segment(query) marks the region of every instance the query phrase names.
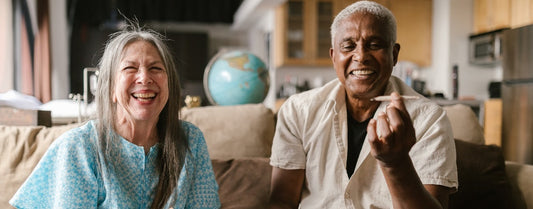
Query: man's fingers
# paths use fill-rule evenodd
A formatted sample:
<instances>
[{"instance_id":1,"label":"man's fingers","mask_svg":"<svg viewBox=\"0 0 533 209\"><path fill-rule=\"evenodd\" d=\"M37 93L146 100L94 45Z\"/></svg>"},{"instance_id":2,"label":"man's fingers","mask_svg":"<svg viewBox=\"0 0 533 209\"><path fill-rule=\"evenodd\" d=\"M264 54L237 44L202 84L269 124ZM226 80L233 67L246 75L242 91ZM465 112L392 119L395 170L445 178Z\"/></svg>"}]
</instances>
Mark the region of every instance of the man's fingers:
<instances>
[{"instance_id":1,"label":"man's fingers","mask_svg":"<svg viewBox=\"0 0 533 209\"><path fill-rule=\"evenodd\" d=\"M388 144L388 141L386 140L391 134L391 132L387 116L385 112L382 112L378 113L376 129L377 135L379 140L383 142L382 143Z\"/></svg>"},{"instance_id":2,"label":"man's fingers","mask_svg":"<svg viewBox=\"0 0 533 209\"><path fill-rule=\"evenodd\" d=\"M381 146L381 143L376 132L377 120L375 119L371 119L367 127L367 135L370 144L374 151L375 150L379 150Z\"/></svg>"},{"instance_id":3,"label":"man's fingers","mask_svg":"<svg viewBox=\"0 0 533 209\"><path fill-rule=\"evenodd\" d=\"M392 99L391 101L391 105L392 105L401 111L406 112L407 112L407 110L406 108L403 100L397 92L394 92L390 94Z\"/></svg>"},{"instance_id":4,"label":"man's fingers","mask_svg":"<svg viewBox=\"0 0 533 209\"><path fill-rule=\"evenodd\" d=\"M398 131L399 127L400 129L403 123L404 125L404 120L407 120L401 116L401 114L398 109L393 106L390 105L386 107L387 116L389 120L390 127L392 131Z\"/></svg>"}]
</instances>

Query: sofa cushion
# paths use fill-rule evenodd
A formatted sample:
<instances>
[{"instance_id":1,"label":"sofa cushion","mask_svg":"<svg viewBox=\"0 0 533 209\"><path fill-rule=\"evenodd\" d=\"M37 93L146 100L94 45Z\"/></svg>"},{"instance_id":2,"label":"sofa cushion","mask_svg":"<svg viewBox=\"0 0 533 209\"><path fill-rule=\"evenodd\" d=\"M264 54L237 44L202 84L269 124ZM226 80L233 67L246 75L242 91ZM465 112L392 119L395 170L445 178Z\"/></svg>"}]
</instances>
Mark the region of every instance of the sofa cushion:
<instances>
[{"instance_id":1,"label":"sofa cushion","mask_svg":"<svg viewBox=\"0 0 533 209\"><path fill-rule=\"evenodd\" d=\"M79 126L79 124L59 126L48 128L41 126L0 126L0 189L0 208L12 208L8 202L32 171L46 151L51 143L63 133L70 129Z\"/></svg>"},{"instance_id":2,"label":"sofa cushion","mask_svg":"<svg viewBox=\"0 0 533 209\"><path fill-rule=\"evenodd\" d=\"M245 105L225 106L211 106L183 109L181 113L182 120L188 121L200 128L204 135L210 155L211 159L226 159L248 157L269 157L271 152L271 147L275 126L275 121L273 112L262 104L249 104Z\"/></svg>"},{"instance_id":3,"label":"sofa cushion","mask_svg":"<svg viewBox=\"0 0 533 209\"><path fill-rule=\"evenodd\" d=\"M267 206L269 196L271 175L272 168L269 164L269 158L241 158L239 159L235 159L221 160L213 159L212 162L216 180L219 185L219 195L221 203L221 208L226 209L248 209L252 208L257 209L266 208Z\"/></svg>"},{"instance_id":4,"label":"sofa cushion","mask_svg":"<svg viewBox=\"0 0 533 209\"><path fill-rule=\"evenodd\" d=\"M504 158L501 149L494 145L480 145L459 140L455 140L457 156L457 165L459 185L458 191L450 196L450 200L449 209L456 209L487 208L500 209L514 208L511 195L511 188L510 183L506 174Z\"/></svg>"},{"instance_id":5,"label":"sofa cushion","mask_svg":"<svg viewBox=\"0 0 533 209\"><path fill-rule=\"evenodd\" d=\"M477 144L485 144L483 129L481 126L477 117L473 111L469 106L462 104L456 104L454 105L444 106L443 108L446 112L451 124L453 133L455 139L459 139L465 141Z\"/></svg>"}]
</instances>

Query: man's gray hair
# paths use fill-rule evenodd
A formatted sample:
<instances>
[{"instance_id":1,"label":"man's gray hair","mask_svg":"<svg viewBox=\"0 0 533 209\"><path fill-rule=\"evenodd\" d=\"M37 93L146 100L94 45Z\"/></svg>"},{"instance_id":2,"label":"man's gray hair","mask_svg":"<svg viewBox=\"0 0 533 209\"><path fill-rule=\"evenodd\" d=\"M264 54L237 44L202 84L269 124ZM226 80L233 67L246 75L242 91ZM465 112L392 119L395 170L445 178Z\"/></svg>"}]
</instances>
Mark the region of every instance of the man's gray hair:
<instances>
[{"instance_id":1,"label":"man's gray hair","mask_svg":"<svg viewBox=\"0 0 533 209\"><path fill-rule=\"evenodd\" d=\"M375 2L371 1L358 1L348 6L341 11L334 19L330 29L332 46L334 49L334 42L338 27L342 20L353 15L357 13L367 13L372 15L376 17L382 21L386 25L389 30L389 35L392 39L390 40L393 45L396 41L396 20L394 16L390 10L383 6Z\"/></svg>"}]
</instances>

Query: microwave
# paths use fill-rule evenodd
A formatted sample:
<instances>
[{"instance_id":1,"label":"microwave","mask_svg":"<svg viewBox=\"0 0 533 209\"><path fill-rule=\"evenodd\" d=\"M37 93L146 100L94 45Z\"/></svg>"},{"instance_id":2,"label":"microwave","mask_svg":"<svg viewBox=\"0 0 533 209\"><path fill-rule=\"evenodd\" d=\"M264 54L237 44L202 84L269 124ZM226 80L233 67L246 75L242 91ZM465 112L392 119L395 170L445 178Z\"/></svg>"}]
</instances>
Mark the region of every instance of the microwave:
<instances>
[{"instance_id":1,"label":"microwave","mask_svg":"<svg viewBox=\"0 0 533 209\"><path fill-rule=\"evenodd\" d=\"M469 59L470 63L477 65L492 65L500 62L502 57L502 43L503 31L508 29L506 28L501 29L480 34L472 35L469 38Z\"/></svg>"}]
</instances>

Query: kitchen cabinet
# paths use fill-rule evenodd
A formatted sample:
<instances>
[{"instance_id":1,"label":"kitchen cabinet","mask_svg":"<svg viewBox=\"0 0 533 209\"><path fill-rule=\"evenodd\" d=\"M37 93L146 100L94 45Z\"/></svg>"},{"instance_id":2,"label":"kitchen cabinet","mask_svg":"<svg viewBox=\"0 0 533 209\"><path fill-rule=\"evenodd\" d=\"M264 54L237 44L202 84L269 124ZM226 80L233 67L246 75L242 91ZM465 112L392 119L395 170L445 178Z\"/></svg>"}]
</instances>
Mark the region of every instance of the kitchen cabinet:
<instances>
[{"instance_id":1,"label":"kitchen cabinet","mask_svg":"<svg viewBox=\"0 0 533 209\"><path fill-rule=\"evenodd\" d=\"M390 3L389 8L396 18L397 22L397 43L399 43L401 47L398 60L401 61L409 61L423 67L431 66L432 26L432 0L391 0Z\"/></svg>"},{"instance_id":2,"label":"kitchen cabinet","mask_svg":"<svg viewBox=\"0 0 533 209\"><path fill-rule=\"evenodd\" d=\"M474 25L473 32L476 34L504 28L515 28L531 24L533 24L533 0L474 0Z\"/></svg>"},{"instance_id":3,"label":"kitchen cabinet","mask_svg":"<svg viewBox=\"0 0 533 209\"><path fill-rule=\"evenodd\" d=\"M290 0L276 10L276 25L277 29L274 35L275 46L274 63L278 67L284 65L294 65L331 66L331 62L329 56L329 50L331 45L330 32L329 28L334 18L333 8L334 0Z\"/></svg>"},{"instance_id":4,"label":"kitchen cabinet","mask_svg":"<svg viewBox=\"0 0 533 209\"><path fill-rule=\"evenodd\" d=\"M510 23L511 28L521 27L526 25L533 24L533 0L512 0L511 3L511 17L510 15L511 21L511 25Z\"/></svg>"},{"instance_id":5,"label":"kitchen cabinet","mask_svg":"<svg viewBox=\"0 0 533 209\"><path fill-rule=\"evenodd\" d=\"M511 24L511 1L505 0L474 0L474 33L481 33L503 28L508 28Z\"/></svg>"},{"instance_id":6,"label":"kitchen cabinet","mask_svg":"<svg viewBox=\"0 0 533 209\"><path fill-rule=\"evenodd\" d=\"M409 61L424 67L431 65L431 57L432 13L432 0L373 0L388 8L395 16L397 23L397 43L399 43L401 47L398 60L401 61ZM339 6L338 11L342 10L346 6L354 2L353 0L343 0Z\"/></svg>"},{"instance_id":7,"label":"kitchen cabinet","mask_svg":"<svg viewBox=\"0 0 533 209\"><path fill-rule=\"evenodd\" d=\"M484 132L485 144L491 144L501 146L502 142L502 99L490 99L484 102Z\"/></svg>"},{"instance_id":8,"label":"kitchen cabinet","mask_svg":"<svg viewBox=\"0 0 533 209\"><path fill-rule=\"evenodd\" d=\"M276 10L276 25L278 29L275 34L275 53L274 58L276 66L295 65L331 66L331 62L329 56L329 49L331 45L331 41L329 28L336 14L344 8L355 1L351 0L290 0ZM397 31L397 41L401 46L399 61L409 61L415 63L420 66L429 66L431 63L431 40L432 0L377 0L375 1L390 9L395 16L398 24Z\"/></svg>"}]
</instances>

